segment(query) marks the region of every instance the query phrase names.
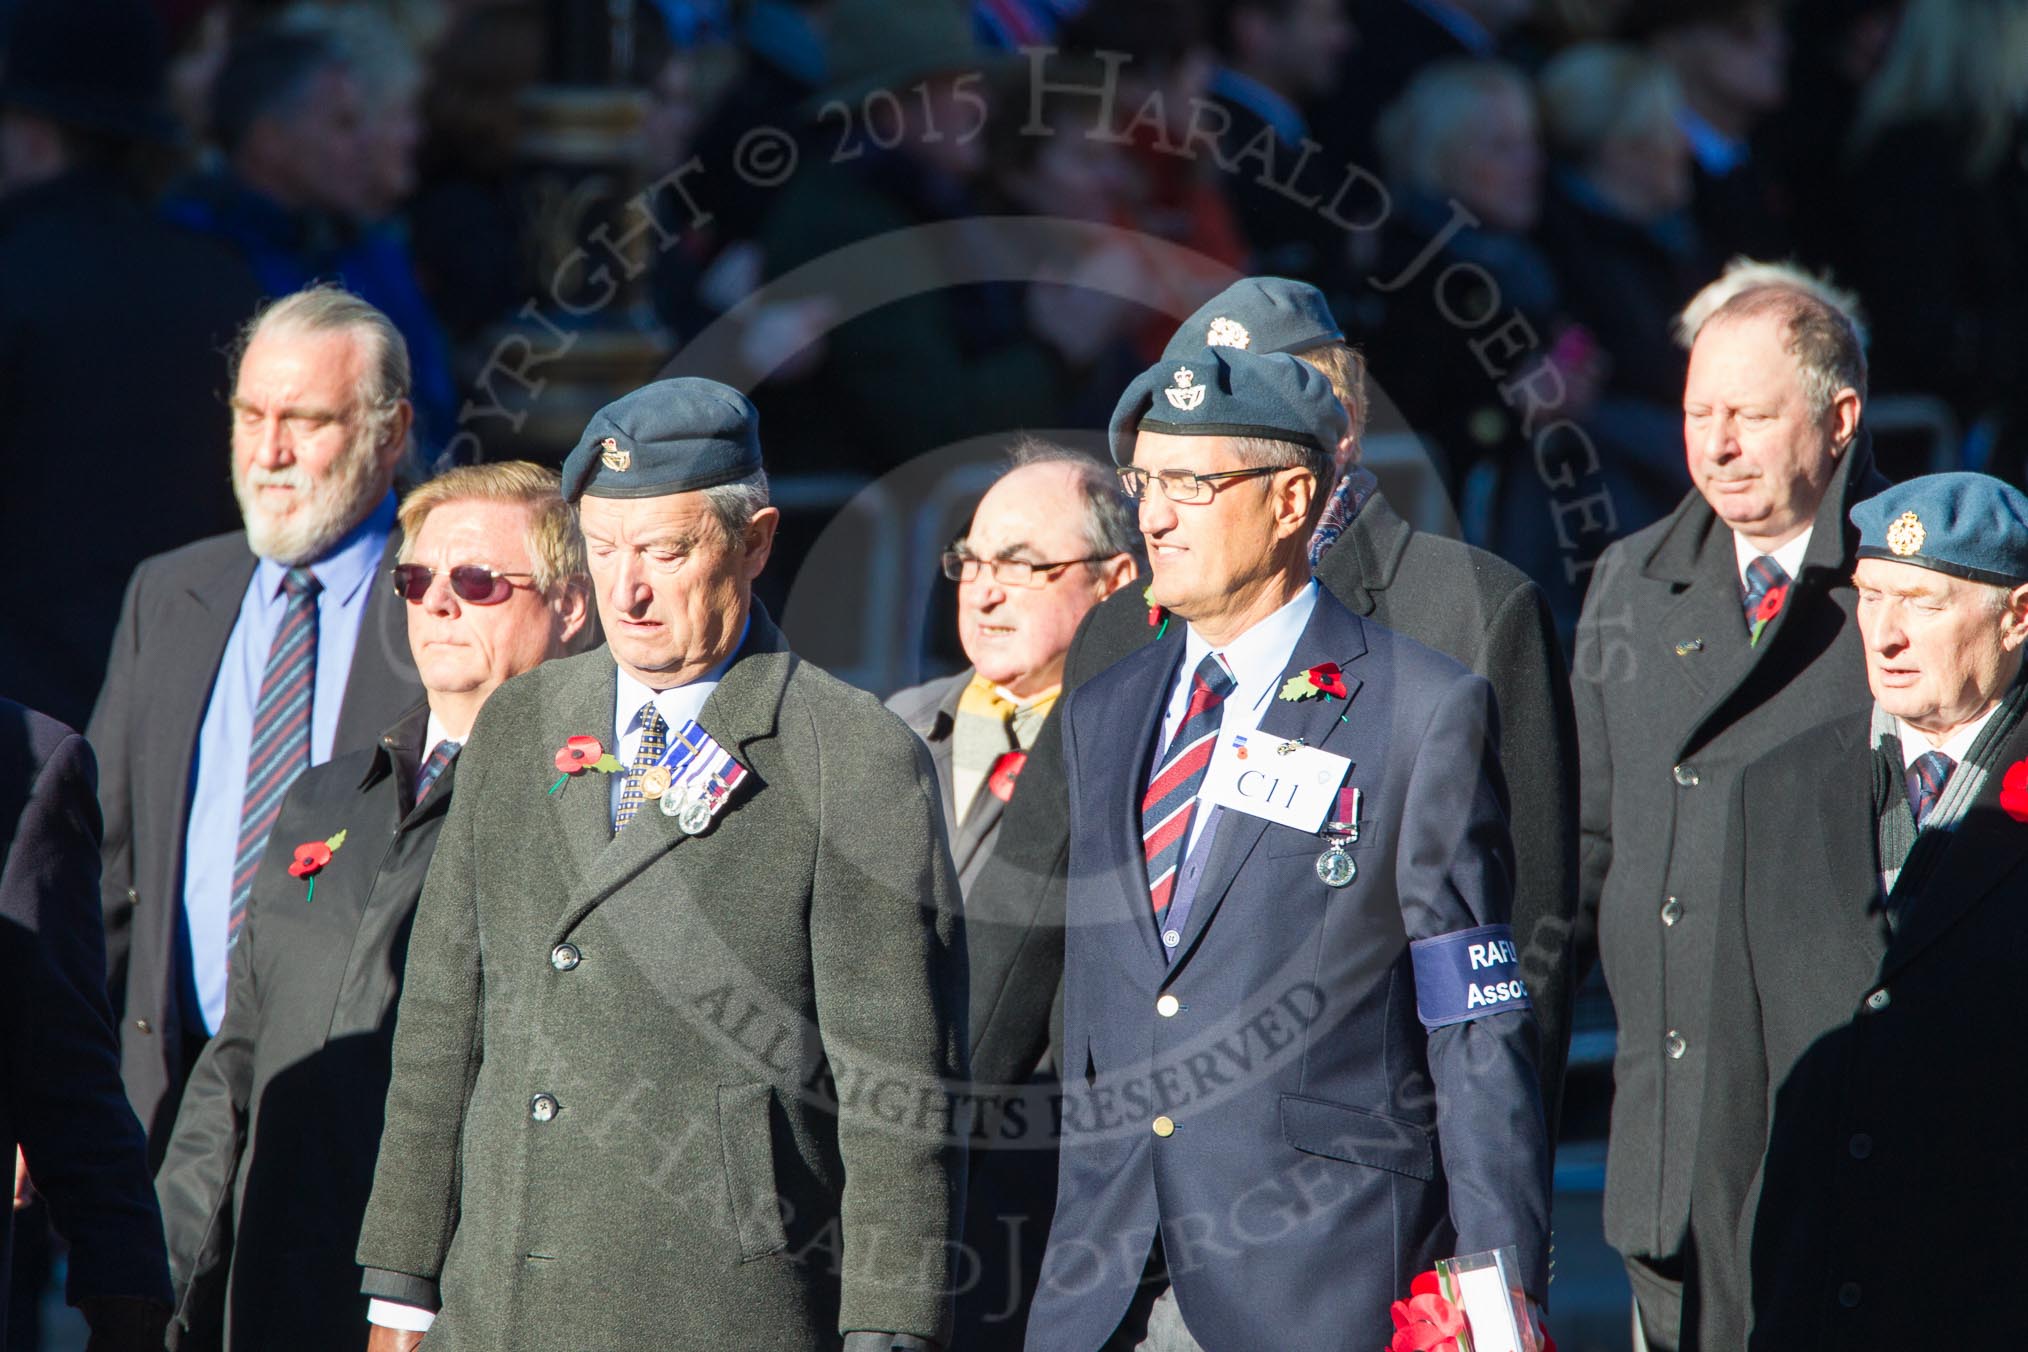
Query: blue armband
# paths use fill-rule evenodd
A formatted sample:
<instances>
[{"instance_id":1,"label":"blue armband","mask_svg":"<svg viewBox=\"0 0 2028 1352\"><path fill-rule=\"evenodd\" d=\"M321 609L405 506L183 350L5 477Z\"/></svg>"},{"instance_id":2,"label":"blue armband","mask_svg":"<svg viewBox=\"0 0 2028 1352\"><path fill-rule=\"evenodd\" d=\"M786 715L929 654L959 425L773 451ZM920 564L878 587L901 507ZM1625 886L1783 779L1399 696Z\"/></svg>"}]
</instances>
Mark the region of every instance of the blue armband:
<instances>
[{"instance_id":1,"label":"blue armband","mask_svg":"<svg viewBox=\"0 0 2028 1352\"><path fill-rule=\"evenodd\" d=\"M1520 973L1510 925L1495 924L1447 934L1411 943L1418 1015L1428 1030L1499 1013L1533 1007Z\"/></svg>"}]
</instances>

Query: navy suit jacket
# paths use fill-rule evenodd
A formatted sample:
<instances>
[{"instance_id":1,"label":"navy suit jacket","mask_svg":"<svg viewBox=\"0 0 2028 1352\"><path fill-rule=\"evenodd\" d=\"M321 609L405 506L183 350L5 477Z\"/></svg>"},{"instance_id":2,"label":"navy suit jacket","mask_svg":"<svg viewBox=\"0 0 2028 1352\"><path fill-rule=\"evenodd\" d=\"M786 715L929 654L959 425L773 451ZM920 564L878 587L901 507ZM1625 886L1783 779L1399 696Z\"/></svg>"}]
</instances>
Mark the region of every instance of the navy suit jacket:
<instances>
[{"instance_id":1,"label":"navy suit jacket","mask_svg":"<svg viewBox=\"0 0 2028 1352\"><path fill-rule=\"evenodd\" d=\"M10 1169L19 1142L37 1188L48 1199L56 1227L71 1244L68 1293L72 1303L103 1296L143 1297L168 1302L169 1284L160 1217L149 1179L144 1137L121 1089L114 1031L104 991L105 958L98 899L100 813L94 798L95 760L83 737L55 721L0 699L0 1157ZM0 1209L0 1346L5 1344L11 1215Z\"/></svg>"},{"instance_id":2,"label":"navy suit jacket","mask_svg":"<svg viewBox=\"0 0 2028 1352\"><path fill-rule=\"evenodd\" d=\"M1173 965L1165 963L1153 921L1137 814L1164 704L1183 652L1182 626L1073 691L1063 721L1072 828L1067 904L1063 1134L1058 1206L1028 1340L1030 1352L1093 1352L1126 1313L1159 1227L1175 1296L1194 1338L1213 1352L1264 1345L1297 1352L1385 1341L1391 1304L1439 1257L1515 1244L1531 1295L1546 1288L1549 1153L1536 1074L1536 1026L1526 1006L1427 1031L1419 1017L1411 942L1508 921L1514 863L1490 685L1450 659L1357 616L1324 593L1287 666L1290 672L1336 661L1350 697L1268 702L1256 747L1293 737L1351 761L1347 782L1363 792L1354 881L1334 890L1316 875L1319 836L1230 811L1222 814Z\"/></svg>"}]
</instances>

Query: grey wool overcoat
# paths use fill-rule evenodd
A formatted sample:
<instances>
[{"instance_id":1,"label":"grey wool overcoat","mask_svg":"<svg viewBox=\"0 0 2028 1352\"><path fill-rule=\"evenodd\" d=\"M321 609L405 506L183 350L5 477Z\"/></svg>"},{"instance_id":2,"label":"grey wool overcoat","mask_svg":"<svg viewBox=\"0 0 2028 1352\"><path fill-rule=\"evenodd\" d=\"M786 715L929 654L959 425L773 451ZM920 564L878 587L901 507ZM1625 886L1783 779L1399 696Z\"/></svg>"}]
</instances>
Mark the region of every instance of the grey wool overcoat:
<instances>
[{"instance_id":1,"label":"grey wool overcoat","mask_svg":"<svg viewBox=\"0 0 2028 1352\"><path fill-rule=\"evenodd\" d=\"M956 885L929 758L916 738L873 699L797 658L757 606L745 642L697 720L752 773L708 830L692 837L652 802L615 837L605 776L583 772L557 787L556 751L574 734L611 742L616 700L614 659L604 649L548 664L507 684L489 700L459 760L459 788L417 911L398 1019L384 1139L358 1252L370 1293L440 1307L429 1352L838 1349L841 1331L877 1331L946 1340L965 1155L947 1088L966 1077L965 964Z\"/></svg>"}]
</instances>

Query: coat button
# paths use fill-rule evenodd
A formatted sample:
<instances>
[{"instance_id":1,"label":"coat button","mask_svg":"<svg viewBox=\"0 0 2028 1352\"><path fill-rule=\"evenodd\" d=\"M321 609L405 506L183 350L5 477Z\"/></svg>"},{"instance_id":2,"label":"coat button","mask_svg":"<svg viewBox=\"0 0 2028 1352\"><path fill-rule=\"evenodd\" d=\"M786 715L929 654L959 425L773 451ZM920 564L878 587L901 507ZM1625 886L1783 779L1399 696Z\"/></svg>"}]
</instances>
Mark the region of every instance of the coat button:
<instances>
[{"instance_id":1,"label":"coat button","mask_svg":"<svg viewBox=\"0 0 2028 1352\"><path fill-rule=\"evenodd\" d=\"M1705 644L1700 637L1677 642L1674 647L1675 654L1680 657L1687 656L1702 650Z\"/></svg>"},{"instance_id":2,"label":"coat button","mask_svg":"<svg viewBox=\"0 0 2028 1352\"><path fill-rule=\"evenodd\" d=\"M1839 1304L1846 1309L1856 1308L1860 1304L1861 1296L1861 1289L1858 1283L1849 1281L1844 1283L1839 1287L1837 1295Z\"/></svg>"},{"instance_id":3,"label":"coat button","mask_svg":"<svg viewBox=\"0 0 2028 1352\"><path fill-rule=\"evenodd\" d=\"M1853 1135L1849 1142L1849 1150L1853 1160L1867 1160L1872 1152L1873 1144L1869 1135L1862 1132Z\"/></svg>"},{"instance_id":4,"label":"coat button","mask_svg":"<svg viewBox=\"0 0 2028 1352\"><path fill-rule=\"evenodd\" d=\"M1874 991L1867 997L1866 1004L1868 1009L1876 1012L1886 1009L1890 1003L1890 996L1887 990L1883 988Z\"/></svg>"},{"instance_id":5,"label":"coat button","mask_svg":"<svg viewBox=\"0 0 2028 1352\"><path fill-rule=\"evenodd\" d=\"M1665 1049L1670 1059L1679 1060L1684 1056L1687 1050L1687 1040L1676 1030L1672 1029L1666 1034Z\"/></svg>"},{"instance_id":6,"label":"coat button","mask_svg":"<svg viewBox=\"0 0 2028 1352\"><path fill-rule=\"evenodd\" d=\"M131 887L126 890L126 899L131 904L138 904L138 894L136 889Z\"/></svg>"},{"instance_id":7,"label":"coat button","mask_svg":"<svg viewBox=\"0 0 2028 1352\"><path fill-rule=\"evenodd\" d=\"M581 961L581 953L574 945L567 943L560 943L554 947L550 956L550 963L556 971L567 972L576 968Z\"/></svg>"},{"instance_id":8,"label":"coat button","mask_svg":"<svg viewBox=\"0 0 2028 1352\"><path fill-rule=\"evenodd\" d=\"M152 1034L153 1030L151 1022L144 1018L138 1018L133 1021L133 1026L136 1031L144 1035Z\"/></svg>"},{"instance_id":9,"label":"coat button","mask_svg":"<svg viewBox=\"0 0 2028 1352\"><path fill-rule=\"evenodd\" d=\"M546 1123L554 1119L559 1109L559 1103L551 1094L540 1093L531 1098L530 1115L533 1120L539 1123Z\"/></svg>"},{"instance_id":10,"label":"coat button","mask_svg":"<svg viewBox=\"0 0 2028 1352\"><path fill-rule=\"evenodd\" d=\"M1174 928L1163 930L1162 939L1165 946L1173 948L1180 943L1180 932Z\"/></svg>"},{"instance_id":11,"label":"coat button","mask_svg":"<svg viewBox=\"0 0 2028 1352\"><path fill-rule=\"evenodd\" d=\"M1698 773L1694 766L1688 763L1683 763L1675 766L1673 770L1673 776L1676 783L1683 787L1694 787L1700 782Z\"/></svg>"},{"instance_id":12,"label":"coat button","mask_svg":"<svg viewBox=\"0 0 2028 1352\"><path fill-rule=\"evenodd\" d=\"M1166 1138L1172 1135L1176 1129L1176 1125L1172 1119L1164 1114L1153 1119L1152 1130L1156 1136Z\"/></svg>"},{"instance_id":13,"label":"coat button","mask_svg":"<svg viewBox=\"0 0 2028 1352\"><path fill-rule=\"evenodd\" d=\"M1683 916L1683 908L1679 900L1673 896L1668 896L1660 910L1660 916L1663 924L1667 927L1674 927Z\"/></svg>"},{"instance_id":14,"label":"coat button","mask_svg":"<svg viewBox=\"0 0 2028 1352\"><path fill-rule=\"evenodd\" d=\"M1165 993L1159 997L1156 1003L1156 1009L1159 1015L1165 1018L1170 1018L1175 1016L1181 1008L1180 1002L1177 997L1172 994Z\"/></svg>"}]
</instances>

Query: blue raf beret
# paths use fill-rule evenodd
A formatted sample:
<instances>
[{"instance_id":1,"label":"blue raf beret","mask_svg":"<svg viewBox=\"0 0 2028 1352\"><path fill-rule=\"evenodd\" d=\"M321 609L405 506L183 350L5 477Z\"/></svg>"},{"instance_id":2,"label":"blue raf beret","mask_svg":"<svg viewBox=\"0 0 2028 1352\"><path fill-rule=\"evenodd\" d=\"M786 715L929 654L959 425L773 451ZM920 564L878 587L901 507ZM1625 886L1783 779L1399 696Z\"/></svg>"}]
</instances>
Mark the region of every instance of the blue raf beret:
<instances>
[{"instance_id":1,"label":"blue raf beret","mask_svg":"<svg viewBox=\"0 0 2028 1352\"><path fill-rule=\"evenodd\" d=\"M698 490L746 478L762 468L756 409L742 393L716 381L694 377L658 380L631 392L596 412L562 467L562 493L571 502L583 496L622 498L656 497Z\"/></svg>"},{"instance_id":2,"label":"blue raf beret","mask_svg":"<svg viewBox=\"0 0 2028 1352\"><path fill-rule=\"evenodd\" d=\"M2028 495L2000 480L1980 473L1954 472L1917 477L1896 485L1852 508L1849 517L1861 532L1857 556L1915 565L1971 581L2011 587L2028 581Z\"/></svg>"},{"instance_id":3,"label":"blue raf beret","mask_svg":"<svg viewBox=\"0 0 2028 1352\"><path fill-rule=\"evenodd\" d=\"M1217 294L1181 324L1163 351L1163 360L1178 360L1209 346L1238 348L1256 353L1298 353L1344 339L1323 292L1308 283L1270 276L1242 278Z\"/></svg>"},{"instance_id":4,"label":"blue raf beret","mask_svg":"<svg viewBox=\"0 0 2028 1352\"><path fill-rule=\"evenodd\" d=\"M1110 424L1111 451L1117 464L1131 464L1136 436L1142 429L1166 434L1266 438L1296 443L1332 455L1349 428L1344 410L1323 373L1287 354L1262 354L1229 347L1210 347L1179 360L1166 358L1131 381L1117 405Z\"/></svg>"}]
</instances>

